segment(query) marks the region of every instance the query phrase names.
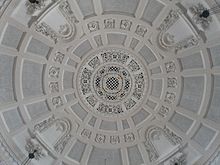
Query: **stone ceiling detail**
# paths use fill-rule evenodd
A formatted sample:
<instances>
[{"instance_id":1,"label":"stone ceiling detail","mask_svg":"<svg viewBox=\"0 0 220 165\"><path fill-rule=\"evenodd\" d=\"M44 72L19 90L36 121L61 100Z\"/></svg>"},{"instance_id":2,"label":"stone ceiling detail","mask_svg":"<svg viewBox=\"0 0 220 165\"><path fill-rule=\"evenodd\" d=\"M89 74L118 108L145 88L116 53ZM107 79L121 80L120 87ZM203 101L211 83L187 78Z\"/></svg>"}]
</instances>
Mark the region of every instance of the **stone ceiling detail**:
<instances>
[{"instance_id":1,"label":"stone ceiling detail","mask_svg":"<svg viewBox=\"0 0 220 165\"><path fill-rule=\"evenodd\" d=\"M142 60L137 61L131 54L124 51L113 48L109 48L109 50L102 50L96 54L91 56L89 59L85 59L85 62L81 64L83 66L79 68L76 83L76 87L78 94L78 99L83 101L86 106L88 106L84 109L105 115L109 119L109 115L120 114L128 113L133 110L134 111L139 107L147 90L148 84L148 77L143 65L139 62Z\"/></svg>"},{"instance_id":2,"label":"stone ceiling detail","mask_svg":"<svg viewBox=\"0 0 220 165\"><path fill-rule=\"evenodd\" d=\"M220 4L220 0L147 0L39 0L37 4L27 0L0 0L0 130L0 164L9 165L20 165L27 160L28 153L34 153L36 158L29 162L34 165L220 165L220 159L220 102L220 19L219 15L211 15L207 19L199 17L201 11Z\"/></svg>"}]
</instances>

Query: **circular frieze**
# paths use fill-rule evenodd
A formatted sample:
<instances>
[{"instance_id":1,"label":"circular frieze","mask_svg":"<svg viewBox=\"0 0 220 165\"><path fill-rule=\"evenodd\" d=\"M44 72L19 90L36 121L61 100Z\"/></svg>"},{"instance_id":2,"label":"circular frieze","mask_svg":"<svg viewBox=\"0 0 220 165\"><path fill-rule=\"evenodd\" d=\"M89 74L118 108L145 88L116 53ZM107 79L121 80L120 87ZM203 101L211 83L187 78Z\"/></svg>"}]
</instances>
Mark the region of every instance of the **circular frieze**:
<instances>
[{"instance_id":1,"label":"circular frieze","mask_svg":"<svg viewBox=\"0 0 220 165\"><path fill-rule=\"evenodd\" d=\"M130 112L135 109L142 103L143 97L147 90L148 86L148 76L146 72L145 68L138 58L129 52L124 50L114 48L110 48L105 50L101 50L84 59L84 60L78 69L78 73L76 81L78 93L79 95L79 99L88 109L97 114L106 115L111 115L124 114Z\"/></svg>"}]
</instances>

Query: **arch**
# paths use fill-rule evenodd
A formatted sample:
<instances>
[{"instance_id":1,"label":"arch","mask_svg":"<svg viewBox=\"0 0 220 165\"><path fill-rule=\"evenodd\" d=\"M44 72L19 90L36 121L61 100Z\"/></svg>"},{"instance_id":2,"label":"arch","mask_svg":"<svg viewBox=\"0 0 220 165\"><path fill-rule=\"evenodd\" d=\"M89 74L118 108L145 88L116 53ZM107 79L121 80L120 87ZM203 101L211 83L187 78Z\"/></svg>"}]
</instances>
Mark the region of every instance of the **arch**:
<instances>
[{"instance_id":1,"label":"arch","mask_svg":"<svg viewBox=\"0 0 220 165\"><path fill-rule=\"evenodd\" d=\"M160 155L153 143L154 138L155 138L161 135L162 134L166 137L169 142L174 146L179 145L181 145L182 139L183 138L181 138L171 131L165 126L163 129L157 126L152 126L148 128L145 133L145 138L146 140L144 144L148 154L150 161L156 161L160 156Z\"/></svg>"},{"instance_id":2,"label":"arch","mask_svg":"<svg viewBox=\"0 0 220 165\"><path fill-rule=\"evenodd\" d=\"M71 126L70 121L66 118L59 118L57 119L53 116L39 123L34 126L34 133L37 139L44 144L47 148L51 148L51 146L48 146L44 139L43 140L42 134L44 133L54 126L56 127L56 129L61 131L62 132L61 136L57 139L56 138L56 143L54 144L52 149L59 153L63 153L62 152L65 147L67 143L71 137L70 130L71 132Z\"/></svg>"}]
</instances>

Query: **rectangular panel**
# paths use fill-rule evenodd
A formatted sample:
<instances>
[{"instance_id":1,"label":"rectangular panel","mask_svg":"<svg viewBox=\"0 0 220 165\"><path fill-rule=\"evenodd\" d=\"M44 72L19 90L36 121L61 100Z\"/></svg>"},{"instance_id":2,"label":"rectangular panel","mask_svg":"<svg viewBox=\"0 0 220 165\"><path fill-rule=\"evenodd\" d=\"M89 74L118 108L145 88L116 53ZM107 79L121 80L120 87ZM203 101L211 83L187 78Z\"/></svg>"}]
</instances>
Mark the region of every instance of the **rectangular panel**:
<instances>
[{"instance_id":1,"label":"rectangular panel","mask_svg":"<svg viewBox=\"0 0 220 165\"><path fill-rule=\"evenodd\" d=\"M153 22L157 17L160 13L164 7L164 5L162 3L157 0L149 0L149 1L144 11L144 13L142 17L143 20L151 24L153 23Z\"/></svg>"},{"instance_id":2,"label":"rectangular panel","mask_svg":"<svg viewBox=\"0 0 220 165\"><path fill-rule=\"evenodd\" d=\"M42 73L43 69L43 65L42 64L38 64L30 61L24 61L23 65L22 76L22 84L24 97L28 97L33 96L43 95L43 89L42 85L43 77Z\"/></svg>"},{"instance_id":3,"label":"rectangular panel","mask_svg":"<svg viewBox=\"0 0 220 165\"><path fill-rule=\"evenodd\" d=\"M23 120L19 111L17 108L13 108L15 109L6 110L8 111L3 112L3 116L6 124L8 125L6 126L10 129L8 130L14 130L19 128L23 126Z\"/></svg>"},{"instance_id":4,"label":"rectangular panel","mask_svg":"<svg viewBox=\"0 0 220 165\"><path fill-rule=\"evenodd\" d=\"M183 80L183 88L182 95L180 101L180 106L184 108L193 112L197 113L202 103L202 99L204 88L204 77L200 76L198 77L184 77Z\"/></svg>"},{"instance_id":5,"label":"rectangular panel","mask_svg":"<svg viewBox=\"0 0 220 165\"><path fill-rule=\"evenodd\" d=\"M210 120L214 121L215 122L220 123L220 77L219 75L215 75L214 78L214 89L212 90L213 92L210 100L210 104L208 110L207 110L208 112L206 117Z\"/></svg>"},{"instance_id":6,"label":"rectangular panel","mask_svg":"<svg viewBox=\"0 0 220 165\"><path fill-rule=\"evenodd\" d=\"M140 0L102 0L102 6L104 10L104 12L109 13L126 13L130 15L134 15L138 5L139 1Z\"/></svg>"},{"instance_id":7,"label":"rectangular panel","mask_svg":"<svg viewBox=\"0 0 220 165\"><path fill-rule=\"evenodd\" d=\"M5 32L4 33L3 39L2 39L1 43L6 46L9 47L16 49L18 49L19 44L23 34L23 32L15 27L10 25L8 25Z\"/></svg>"},{"instance_id":8,"label":"rectangular panel","mask_svg":"<svg viewBox=\"0 0 220 165\"><path fill-rule=\"evenodd\" d=\"M201 147L206 148L211 141L214 137L216 132L213 130L203 125L201 125L201 126L193 138Z\"/></svg>"},{"instance_id":9,"label":"rectangular panel","mask_svg":"<svg viewBox=\"0 0 220 165\"><path fill-rule=\"evenodd\" d=\"M193 122L194 121L180 114L176 113L175 113L171 119L170 122L175 126L185 133L185 132L189 131L188 130L191 126Z\"/></svg>"},{"instance_id":10,"label":"rectangular panel","mask_svg":"<svg viewBox=\"0 0 220 165\"><path fill-rule=\"evenodd\" d=\"M14 66L14 57L9 56L0 54L0 104L3 103L14 101L15 97L14 99L13 75L14 71L13 72Z\"/></svg>"},{"instance_id":11,"label":"rectangular panel","mask_svg":"<svg viewBox=\"0 0 220 165\"><path fill-rule=\"evenodd\" d=\"M109 165L122 165L121 154L119 149L106 149L98 148L94 147L92 151L87 165L106 165L104 164Z\"/></svg>"},{"instance_id":12,"label":"rectangular panel","mask_svg":"<svg viewBox=\"0 0 220 165\"><path fill-rule=\"evenodd\" d=\"M77 140L76 142L69 153L68 156L69 157L73 159L78 162L80 162L84 152L86 146L87 145L81 142L82 141Z\"/></svg>"},{"instance_id":13,"label":"rectangular panel","mask_svg":"<svg viewBox=\"0 0 220 165\"><path fill-rule=\"evenodd\" d=\"M94 7L93 4L92 0L77 0L78 3L81 10L81 11L85 17L92 16L90 15L95 15Z\"/></svg>"},{"instance_id":14,"label":"rectangular panel","mask_svg":"<svg viewBox=\"0 0 220 165\"><path fill-rule=\"evenodd\" d=\"M28 46L27 51L28 52L38 55L45 57L47 56L50 50L50 47L40 41L33 38L32 38Z\"/></svg>"}]
</instances>

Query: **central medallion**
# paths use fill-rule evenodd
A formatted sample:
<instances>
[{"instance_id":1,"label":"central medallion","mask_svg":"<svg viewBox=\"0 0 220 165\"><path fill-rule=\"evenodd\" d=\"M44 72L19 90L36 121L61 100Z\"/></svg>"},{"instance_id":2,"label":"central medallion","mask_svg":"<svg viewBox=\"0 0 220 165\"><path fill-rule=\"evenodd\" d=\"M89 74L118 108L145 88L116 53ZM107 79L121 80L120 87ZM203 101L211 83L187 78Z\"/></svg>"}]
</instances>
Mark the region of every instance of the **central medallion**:
<instances>
[{"instance_id":1,"label":"central medallion","mask_svg":"<svg viewBox=\"0 0 220 165\"><path fill-rule=\"evenodd\" d=\"M107 115L124 114L138 107L141 103L147 90L148 86L148 77L145 68L137 57L128 52L124 50L118 49L109 49L107 50L102 50L86 58L79 67L79 71L77 77L77 88L79 99L83 105L87 107L86 109L90 110L95 113Z\"/></svg>"},{"instance_id":2,"label":"central medallion","mask_svg":"<svg viewBox=\"0 0 220 165\"><path fill-rule=\"evenodd\" d=\"M132 79L130 74L128 70L121 66L113 64L108 64L110 65L105 65L100 68L100 70L99 68L95 74L93 82L94 86L94 90L99 97L104 101L117 102L123 100L129 93L131 89L132 85Z\"/></svg>"}]
</instances>

